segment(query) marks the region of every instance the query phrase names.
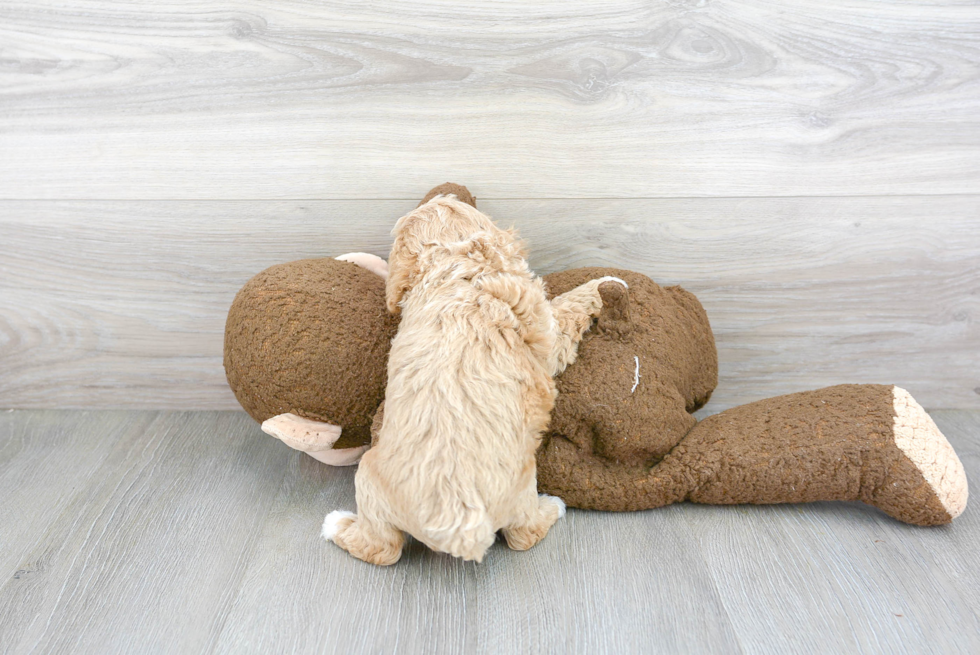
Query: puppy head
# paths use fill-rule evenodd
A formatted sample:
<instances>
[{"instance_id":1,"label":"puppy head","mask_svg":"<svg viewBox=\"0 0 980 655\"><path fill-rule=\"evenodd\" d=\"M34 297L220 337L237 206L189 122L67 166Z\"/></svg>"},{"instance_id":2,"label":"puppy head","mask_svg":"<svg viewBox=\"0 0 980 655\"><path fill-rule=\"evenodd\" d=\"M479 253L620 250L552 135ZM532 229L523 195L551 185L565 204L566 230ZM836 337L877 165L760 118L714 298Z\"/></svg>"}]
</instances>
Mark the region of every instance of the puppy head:
<instances>
[{"instance_id":1,"label":"puppy head","mask_svg":"<svg viewBox=\"0 0 980 655\"><path fill-rule=\"evenodd\" d=\"M459 200L453 195L436 197L398 220L392 231L394 241L388 263L389 271L386 286L386 301L389 312L397 314L400 310L399 304L406 293L416 285L424 274L439 262L452 258L460 264L457 268L461 273L472 267L471 274L483 269L512 270L525 267L526 250L514 230L503 230L496 226L490 218L472 206Z\"/></svg>"}]
</instances>

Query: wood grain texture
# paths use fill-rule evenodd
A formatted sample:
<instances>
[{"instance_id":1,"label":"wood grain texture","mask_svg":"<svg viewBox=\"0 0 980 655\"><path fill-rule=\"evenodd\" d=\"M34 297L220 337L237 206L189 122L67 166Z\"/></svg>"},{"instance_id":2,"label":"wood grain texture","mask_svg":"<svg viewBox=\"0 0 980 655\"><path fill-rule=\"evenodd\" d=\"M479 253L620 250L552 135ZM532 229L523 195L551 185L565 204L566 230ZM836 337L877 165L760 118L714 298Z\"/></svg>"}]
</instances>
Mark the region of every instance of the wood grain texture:
<instances>
[{"instance_id":1,"label":"wood grain texture","mask_svg":"<svg viewBox=\"0 0 980 655\"><path fill-rule=\"evenodd\" d=\"M451 1L369 3L241 0L137 3L109 0L14 0L0 5L0 198L65 199L409 198L442 179L482 181L484 196L498 198L854 195L980 193L980 9L974 3L837 0L829 2L646 0L463 3Z\"/></svg>"},{"instance_id":2,"label":"wood grain texture","mask_svg":"<svg viewBox=\"0 0 980 655\"><path fill-rule=\"evenodd\" d=\"M481 207L505 225L515 224L531 244L531 263L540 274L589 264L640 270L662 284L681 284L696 293L708 311L720 352L721 380L708 412L778 394L846 382L896 383L908 389L925 407L980 408L980 203L977 196L942 197L481 201ZM225 381L221 361L224 320L234 294L249 277L274 263L360 250L387 256L393 220L413 207L412 201L342 201L188 202L4 201L0 211L0 407L81 407L237 409Z\"/></svg>"},{"instance_id":3,"label":"wood grain texture","mask_svg":"<svg viewBox=\"0 0 980 655\"><path fill-rule=\"evenodd\" d=\"M408 545L397 567L375 567L350 557L344 551L332 552L319 534L325 514L337 508L354 509L354 467L333 468L323 465L304 454L279 444L289 455L285 479L263 529L257 536L259 545L244 574L244 581L228 614L214 652L231 654L284 652L391 653L415 650L420 653L474 653L472 635L466 623L475 601L473 565L433 553L417 542Z\"/></svg>"},{"instance_id":4,"label":"wood grain texture","mask_svg":"<svg viewBox=\"0 0 980 655\"><path fill-rule=\"evenodd\" d=\"M0 472L2 506L14 505L24 515L13 527L22 534L3 555L16 563L16 573L6 571L0 591L0 626L5 652L71 652L75 653L204 652L219 633L254 543L285 473L286 452L254 432L254 424L242 413L180 414L159 415L139 413L12 413L0 415L0 441L17 432L33 451L44 453L45 469L24 481L21 459L14 460ZM72 487L78 458L102 457L101 465L82 484ZM53 505L51 492L74 493L70 504ZM105 435L102 426L120 428L116 434Z\"/></svg>"},{"instance_id":5,"label":"wood grain texture","mask_svg":"<svg viewBox=\"0 0 980 655\"><path fill-rule=\"evenodd\" d=\"M969 509L955 523L932 530L913 530L860 503L816 503L800 505L730 507L684 506L687 521L701 548L728 615L743 643L766 643L766 648L748 648L746 652L852 652L933 653L972 652L980 641L980 579L976 549L962 540L980 528L977 511ZM980 471L980 412L934 411L933 417L961 457L974 490ZM773 562L757 557L759 552L775 554Z\"/></svg>"},{"instance_id":6,"label":"wood grain texture","mask_svg":"<svg viewBox=\"0 0 980 655\"><path fill-rule=\"evenodd\" d=\"M573 510L549 532L548 538L519 558L498 543L481 566L476 567L478 644L483 652L562 653L735 653L746 652L704 562L702 548L684 527L686 507L675 507L629 515Z\"/></svg>"},{"instance_id":7,"label":"wood grain texture","mask_svg":"<svg viewBox=\"0 0 980 655\"><path fill-rule=\"evenodd\" d=\"M931 534L916 534L861 505L816 504L812 505L732 508L699 508L688 514L690 528L703 548L704 557L736 633L745 643L767 643L763 652L854 652L935 653L970 652L980 636L980 618L965 581L947 577L933 562L935 549L947 547L948 534L971 528L956 524ZM774 554L773 562L756 557L759 552ZM882 634L888 634L888 647L882 646Z\"/></svg>"},{"instance_id":8,"label":"wood grain texture","mask_svg":"<svg viewBox=\"0 0 980 655\"><path fill-rule=\"evenodd\" d=\"M904 559L921 558L924 562L923 566L935 572L937 578L953 581L964 604L973 610L974 615L980 616L980 551L976 547L977 542L968 540L968 534L974 530L980 531L980 513L972 511L963 515L965 526L963 530L945 530L935 538L926 533L909 535L915 538L914 543L904 539L892 541L893 550L885 555L889 557L893 554ZM968 412L952 410L937 410L930 413L938 426L947 435L964 465L975 502L980 488L980 412Z\"/></svg>"},{"instance_id":9,"label":"wood grain texture","mask_svg":"<svg viewBox=\"0 0 980 655\"><path fill-rule=\"evenodd\" d=\"M4 501L0 505L0 579L25 580L48 567L48 552L42 547L38 558L24 562L24 554L38 549L39 541L45 538L45 529L60 518L78 511L87 499L80 495L93 477L98 477L101 470L111 464L109 459L122 440L132 442L151 424L153 415L149 413L133 414L97 412L79 412L72 414L70 420L60 413L39 413L12 415L8 412L0 415L0 476ZM5 606L0 612L9 612L11 608Z\"/></svg>"},{"instance_id":10,"label":"wood grain texture","mask_svg":"<svg viewBox=\"0 0 980 655\"><path fill-rule=\"evenodd\" d=\"M0 629L5 653L69 652L90 653L457 653L561 652L566 653L784 652L965 653L980 650L979 515L971 506L950 526L929 529L904 525L858 503L722 507L681 504L658 510L619 514L571 510L542 543L521 554L496 543L482 564L464 563L411 542L398 565L382 569L360 562L318 536L323 516L332 509L354 509L353 468L329 468L267 436L242 412L19 411L0 412ZM961 456L972 484L980 472L980 411L943 410L933 416Z\"/></svg>"}]
</instances>

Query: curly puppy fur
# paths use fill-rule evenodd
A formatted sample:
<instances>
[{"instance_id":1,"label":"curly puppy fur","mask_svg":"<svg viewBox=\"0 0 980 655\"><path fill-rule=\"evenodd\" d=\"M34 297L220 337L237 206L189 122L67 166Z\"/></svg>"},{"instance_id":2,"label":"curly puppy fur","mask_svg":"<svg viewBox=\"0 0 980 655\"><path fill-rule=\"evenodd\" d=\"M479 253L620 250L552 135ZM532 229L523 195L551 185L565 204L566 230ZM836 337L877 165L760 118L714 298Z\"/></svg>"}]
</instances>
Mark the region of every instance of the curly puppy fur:
<instances>
[{"instance_id":1,"label":"curly puppy fur","mask_svg":"<svg viewBox=\"0 0 980 655\"><path fill-rule=\"evenodd\" d=\"M400 559L405 531L434 550L480 562L501 529L511 549L526 550L537 543L564 512L562 500L537 494L535 455L557 394L553 377L575 360L578 344L603 304L598 289L608 278L593 280L548 302L542 280L529 271L524 244L513 230L501 230L487 216L452 195L438 196L397 221L386 288L388 309L403 316L390 350L384 419L375 445L363 457L355 478L357 513L333 512L325 520L323 534L357 558L384 566Z\"/></svg>"}]
</instances>

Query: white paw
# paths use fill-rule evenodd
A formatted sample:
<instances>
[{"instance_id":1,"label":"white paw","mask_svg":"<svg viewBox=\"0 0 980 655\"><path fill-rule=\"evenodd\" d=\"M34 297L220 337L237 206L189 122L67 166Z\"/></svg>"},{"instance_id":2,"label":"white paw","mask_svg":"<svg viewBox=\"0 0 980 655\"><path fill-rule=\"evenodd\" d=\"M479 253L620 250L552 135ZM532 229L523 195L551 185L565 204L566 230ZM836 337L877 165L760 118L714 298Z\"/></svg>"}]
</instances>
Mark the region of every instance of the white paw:
<instances>
[{"instance_id":1,"label":"white paw","mask_svg":"<svg viewBox=\"0 0 980 655\"><path fill-rule=\"evenodd\" d=\"M562 499L557 497L544 494L540 494L540 499L546 502L552 503L558 507L559 513L559 518L565 517L566 511L566 504Z\"/></svg>"},{"instance_id":2,"label":"white paw","mask_svg":"<svg viewBox=\"0 0 980 655\"><path fill-rule=\"evenodd\" d=\"M605 276L596 280L601 284L602 282L612 281L616 282L628 289L628 285L625 281L620 278L612 276Z\"/></svg>"},{"instance_id":3,"label":"white paw","mask_svg":"<svg viewBox=\"0 0 980 655\"><path fill-rule=\"evenodd\" d=\"M352 512L340 510L336 510L328 514L324 520L321 533L324 539L331 542L337 533L339 524L343 519L348 517L353 518L357 516Z\"/></svg>"}]
</instances>

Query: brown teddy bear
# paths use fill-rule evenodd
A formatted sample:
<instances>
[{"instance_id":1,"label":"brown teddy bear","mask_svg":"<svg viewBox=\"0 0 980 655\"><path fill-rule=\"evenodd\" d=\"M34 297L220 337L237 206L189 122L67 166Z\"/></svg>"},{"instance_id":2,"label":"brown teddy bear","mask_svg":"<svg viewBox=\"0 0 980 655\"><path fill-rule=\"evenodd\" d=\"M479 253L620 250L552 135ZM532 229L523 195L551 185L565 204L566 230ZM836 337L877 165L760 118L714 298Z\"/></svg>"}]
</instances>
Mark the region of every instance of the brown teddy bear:
<instances>
[{"instance_id":1,"label":"brown teddy bear","mask_svg":"<svg viewBox=\"0 0 980 655\"><path fill-rule=\"evenodd\" d=\"M714 504L803 502L822 500L861 500L904 522L922 525L946 524L962 512L967 502L967 481L959 458L926 412L901 388L878 385L843 385L768 399L721 412L698 423L691 414L706 403L717 382L717 354L707 317L696 297L677 286L664 288L637 272L585 267L544 276L550 293L556 296L592 278L610 275L624 279L630 287L602 285L602 313L581 343L577 361L556 380L559 392L548 433L537 454L539 490L560 497L572 507L618 511L648 509L684 500ZM235 298L226 324L225 365L229 383L244 408L268 433L328 464L354 464L370 444L372 422L381 425L387 350L398 320L385 310L384 260L357 252L337 259L304 260L272 267L250 280ZM475 200L464 187L446 184L432 190L422 202L447 192L475 206Z\"/></svg>"}]
</instances>

